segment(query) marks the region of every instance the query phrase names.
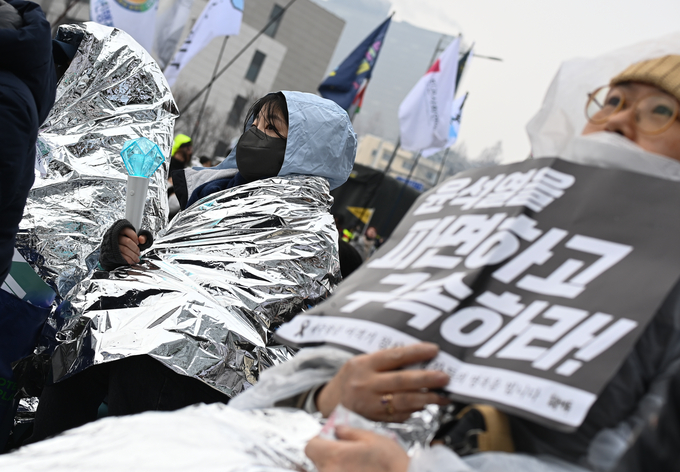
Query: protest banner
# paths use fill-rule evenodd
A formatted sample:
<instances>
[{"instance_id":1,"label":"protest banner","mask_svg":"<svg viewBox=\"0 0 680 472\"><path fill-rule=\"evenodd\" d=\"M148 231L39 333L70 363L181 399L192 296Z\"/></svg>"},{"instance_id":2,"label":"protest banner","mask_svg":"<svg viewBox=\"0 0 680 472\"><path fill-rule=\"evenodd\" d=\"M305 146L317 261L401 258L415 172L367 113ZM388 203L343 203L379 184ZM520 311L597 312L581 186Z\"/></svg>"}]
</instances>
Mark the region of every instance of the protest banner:
<instances>
[{"instance_id":1,"label":"protest banner","mask_svg":"<svg viewBox=\"0 0 680 472\"><path fill-rule=\"evenodd\" d=\"M297 346L329 344L364 353L428 340L441 346L440 354L425 367L446 371L452 378L447 388L458 401L489 403L504 411L568 432L580 425L607 382L613 377L680 276L680 225L680 184L631 172L578 165L558 159L537 159L515 164L462 172L419 198L385 245L363 266L341 284L329 300L282 326L277 332L278 339Z\"/></svg>"}]
</instances>

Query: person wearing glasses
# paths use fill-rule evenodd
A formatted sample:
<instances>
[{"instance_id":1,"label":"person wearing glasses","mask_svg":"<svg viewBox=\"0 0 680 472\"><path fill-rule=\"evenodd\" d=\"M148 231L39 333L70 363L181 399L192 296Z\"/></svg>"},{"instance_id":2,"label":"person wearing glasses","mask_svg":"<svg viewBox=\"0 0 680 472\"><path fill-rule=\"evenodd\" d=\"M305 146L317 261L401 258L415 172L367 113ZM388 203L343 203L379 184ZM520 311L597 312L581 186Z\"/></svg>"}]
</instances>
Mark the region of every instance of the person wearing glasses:
<instances>
[{"instance_id":1,"label":"person wearing glasses","mask_svg":"<svg viewBox=\"0 0 680 472\"><path fill-rule=\"evenodd\" d=\"M444 447L434 446L411 458L392 440L364 430L341 427L336 430L337 442L316 437L307 444L306 453L321 472L362 471L418 472L432 470L458 472L509 470L561 471L616 470L625 452L635 440L645 422L657 414L666 394L668 380L680 365L680 287L678 283L667 298L617 373L605 388L580 427L573 433L560 432L524 419L499 413L507 418L514 451L477 453L462 458ZM449 401L435 393L450 381L445 373L420 370L401 370L408 365L432 359L438 352L437 345L425 343L356 356L327 347L317 348L316 361L312 349L304 350L294 359L265 373L257 386L231 402L236 407L294 406L327 416L339 403L373 421L402 421L429 403L445 404ZM575 139L597 144L614 144L598 155L602 147L586 147L585 157L576 155L569 149L559 156L576 162L631 170L680 181L680 55L667 55L635 63L614 77L608 84L589 93L585 101L586 125ZM268 404L262 400L275 394L273 386L284 377L303 378L305 371L323 381L294 397L270 399ZM483 421L472 428L487 428Z\"/></svg>"},{"instance_id":2,"label":"person wearing glasses","mask_svg":"<svg viewBox=\"0 0 680 472\"><path fill-rule=\"evenodd\" d=\"M364 471L407 472L461 472L512 471L583 472L589 470L621 472L621 467L634 465L625 470L677 470L677 442L671 442L670 460L652 467L635 467L632 458L621 459L651 418L658 417L660 425L669 420L678 430L678 416L658 415L667 394L668 380L676 375L680 364L680 287L679 283L673 289L587 415L581 427L571 433L560 432L512 415L507 415L514 452L499 452L495 449L462 457L442 445L427 448L410 457L391 439L363 430L340 427L336 429L337 442L315 437L307 443L306 452L320 472ZM438 371L412 370L403 367L432 359L437 355L438 345L424 343L355 356L342 350L326 346L301 350L295 357L263 372L257 384L229 402L233 408L264 408L276 406L293 406L326 417L339 403L373 421L403 421L413 412L433 403L444 405L449 402L437 392L449 383L447 375ZM611 71L614 78L604 90L594 86L588 92L579 89L578 112L582 125L570 127L571 139L600 143L614 142L598 160L610 159L605 166L622 168L644 163L648 172L663 178L663 172L680 176L680 124L677 119L680 108L680 55L657 55L624 69ZM178 443L197 453L195 443L188 444L183 435L176 435ZM536 151L536 141L532 140L536 156L550 156L550 151ZM647 451L647 457L664 455ZM567 158L567 151L554 154Z\"/></svg>"},{"instance_id":3,"label":"person wearing glasses","mask_svg":"<svg viewBox=\"0 0 680 472\"><path fill-rule=\"evenodd\" d=\"M607 132L616 133L635 143L644 150L680 161L680 122L677 121L680 95L680 56L670 55L634 64L612 79L611 83L591 93L586 107L587 123L582 134L587 135L599 132Z\"/></svg>"}]
</instances>

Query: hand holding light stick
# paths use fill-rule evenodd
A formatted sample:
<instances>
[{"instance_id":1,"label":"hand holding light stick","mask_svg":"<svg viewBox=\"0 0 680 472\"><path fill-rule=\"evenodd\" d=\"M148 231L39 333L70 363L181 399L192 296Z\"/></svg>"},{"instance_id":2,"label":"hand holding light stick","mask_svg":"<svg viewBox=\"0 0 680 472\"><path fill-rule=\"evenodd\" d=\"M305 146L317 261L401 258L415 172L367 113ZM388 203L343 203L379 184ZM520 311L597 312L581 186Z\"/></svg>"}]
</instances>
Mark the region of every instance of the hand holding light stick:
<instances>
[{"instance_id":1,"label":"hand holding light stick","mask_svg":"<svg viewBox=\"0 0 680 472\"><path fill-rule=\"evenodd\" d=\"M135 227L136 233L140 231L149 182L149 178L158 169L165 159L159 147L147 138L142 137L126 141L120 154L123 160L128 173L126 204L126 211L125 218Z\"/></svg>"}]
</instances>

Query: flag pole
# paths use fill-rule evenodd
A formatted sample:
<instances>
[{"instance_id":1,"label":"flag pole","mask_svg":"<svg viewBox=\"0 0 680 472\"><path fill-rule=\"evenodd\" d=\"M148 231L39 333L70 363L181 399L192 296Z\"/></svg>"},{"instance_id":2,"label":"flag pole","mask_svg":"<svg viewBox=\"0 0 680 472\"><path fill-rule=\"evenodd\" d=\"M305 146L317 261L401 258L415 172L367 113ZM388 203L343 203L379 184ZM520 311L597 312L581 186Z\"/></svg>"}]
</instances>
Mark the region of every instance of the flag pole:
<instances>
[{"instance_id":1,"label":"flag pole","mask_svg":"<svg viewBox=\"0 0 680 472\"><path fill-rule=\"evenodd\" d=\"M390 213L386 221L382 224L380 233L384 235L384 230L391 221L394 213L404 191L406 186L410 180L411 176L417 165L422 152L419 152L416 156L414 164L409 173L409 177L402 187L390 211ZM439 39L434 51L433 55L427 68L429 70L435 62L437 55L440 51L441 43L446 35L442 34ZM385 176L390 169L401 143L400 136L399 136L393 153L388 162L388 164L383 172Z\"/></svg>"},{"instance_id":2,"label":"flag pole","mask_svg":"<svg viewBox=\"0 0 680 472\"><path fill-rule=\"evenodd\" d=\"M365 92L370 81L370 73L368 77L353 99L352 104L353 104L355 99L361 95L358 105L354 109L354 111L350 115L350 121L353 123L354 118L361 106L363 102L363 95ZM391 20L395 13L396 12L392 12L389 16L387 20L386 20L380 25L384 25L387 21ZM377 62L377 53L375 58L373 68ZM384 36L383 39L384 42Z\"/></svg>"},{"instance_id":3,"label":"flag pole","mask_svg":"<svg viewBox=\"0 0 680 472\"><path fill-rule=\"evenodd\" d=\"M441 44L443 40L446 35L442 34L440 37L433 53L433 55L427 68L426 72L431 68L435 61L438 53L440 52ZM400 136L399 136L393 152L383 173L386 175L389 171L391 167L393 161L396 155L401 143Z\"/></svg>"},{"instance_id":4,"label":"flag pole","mask_svg":"<svg viewBox=\"0 0 680 472\"><path fill-rule=\"evenodd\" d=\"M504 60L501 58L488 56L475 54L475 57L489 60L498 61L502 62Z\"/></svg>"},{"instance_id":5,"label":"flag pole","mask_svg":"<svg viewBox=\"0 0 680 472\"><path fill-rule=\"evenodd\" d=\"M212 74L211 81L207 90L201 107L195 123L193 131L190 137L191 137L192 141L197 142L198 138L198 134L200 127L201 123L201 119L208 101L208 100L214 80L216 74L219 68L227 42L229 36L225 36L218 57L215 67Z\"/></svg>"},{"instance_id":6,"label":"flag pole","mask_svg":"<svg viewBox=\"0 0 680 472\"><path fill-rule=\"evenodd\" d=\"M428 71L431 68L434 63L436 59L437 55L440 51L441 44L443 40L446 35L442 34L439 39L428 67Z\"/></svg>"},{"instance_id":7,"label":"flag pole","mask_svg":"<svg viewBox=\"0 0 680 472\"><path fill-rule=\"evenodd\" d=\"M322 97L334 101L346 111L352 124L363 103L364 96L370 81L371 75L377 64L379 54L385 44L385 40L394 12L393 12L384 20L362 41L354 49L319 85L318 90ZM371 189L366 189L361 193L361 197L366 200L360 215L350 212L359 219L363 226L362 233L365 233L367 227L364 219L370 202L374 200L378 185L374 185ZM381 184L384 178L385 171L380 169L378 176ZM388 169L394 156L394 153L388 164ZM399 145L394 150L395 154Z\"/></svg>"},{"instance_id":8,"label":"flag pole","mask_svg":"<svg viewBox=\"0 0 680 472\"><path fill-rule=\"evenodd\" d=\"M362 235L366 236L365 235L373 217L375 213L375 211L373 211L369 217L367 221L364 225L362 232Z\"/></svg>"},{"instance_id":9,"label":"flag pole","mask_svg":"<svg viewBox=\"0 0 680 472\"><path fill-rule=\"evenodd\" d=\"M402 188L402 192L405 187L410 182L414 172L417 166L422 155L422 152L419 152L416 156L414 160L414 164L411 168L404 186ZM397 202L398 201L401 195L397 198Z\"/></svg>"},{"instance_id":10,"label":"flag pole","mask_svg":"<svg viewBox=\"0 0 680 472\"><path fill-rule=\"evenodd\" d=\"M414 160L414 164L410 170L407 178L403 184L398 194L387 218L381 226L381 230L384 230L391 222L395 213L397 205L401 199L406 188L411 181L411 179L416 168L423 153L419 151ZM384 231L382 231L378 234L384 234Z\"/></svg>"},{"instance_id":11,"label":"flag pole","mask_svg":"<svg viewBox=\"0 0 680 472\"><path fill-rule=\"evenodd\" d=\"M394 159L400 147L401 143L400 137L399 135L392 154L385 169L383 170L383 174L387 175L390 169Z\"/></svg>"},{"instance_id":12,"label":"flag pole","mask_svg":"<svg viewBox=\"0 0 680 472\"><path fill-rule=\"evenodd\" d=\"M471 53L474 47L475 43L473 42L472 44L459 60L459 66L456 77L456 83L454 91L454 97L457 92L459 85L461 81L468 61L470 57L470 53Z\"/></svg>"},{"instance_id":13,"label":"flag pole","mask_svg":"<svg viewBox=\"0 0 680 472\"><path fill-rule=\"evenodd\" d=\"M442 159L442 163L439 169L437 176L435 180L434 186L437 186L441 177L443 170L444 167L450 151L450 147L447 147L445 151L444 155Z\"/></svg>"},{"instance_id":14,"label":"flag pole","mask_svg":"<svg viewBox=\"0 0 680 472\"><path fill-rule=\"evenodd\" d=\"M287 10L297 0L290 0L282 9L278 14L271 18L267 24L230 60L218 73L214 75L210 82L197 92L197 93L184 107L183 112L186 112L196 101L234 62L266 31L269 26L277 21Z\"/></svg>"},{"instance_id":15,"label":"flag pole","mask_svg":"<svg viewBox=\"0 0 680 472\"><path fill-rule=\"evenodd\" d=\"M435 186L438 185L447 158L450 150L451 146L446 148L444 157L443 157L441 165L439 169L435 183ZM462 110L468 97L468 93L466 93L462 103L459 109L459 114L457 118L459 125L462 118ZM456 139L457 142L457 136Z\"/></svg>"}]
</instances>

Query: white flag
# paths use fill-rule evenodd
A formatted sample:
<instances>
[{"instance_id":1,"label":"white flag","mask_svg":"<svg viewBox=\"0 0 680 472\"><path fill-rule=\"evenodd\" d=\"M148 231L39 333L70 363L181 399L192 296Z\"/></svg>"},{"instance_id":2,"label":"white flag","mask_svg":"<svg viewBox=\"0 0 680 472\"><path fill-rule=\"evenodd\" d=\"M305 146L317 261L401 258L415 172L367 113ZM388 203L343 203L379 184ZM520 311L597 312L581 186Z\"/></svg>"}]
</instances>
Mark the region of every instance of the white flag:
<instances>
[{"instance_id":1,"label":"white flag","mask_svg":"<svg viewBox=\"0 0 680 472\"><path fill-rule=\"evenodd\" d=\"M91 0L90 5L90 19L95 22L108 26L116 27L126 32L131 36L143 47L150 53L153 47L155 27L157 9L159 0Z\"/></svg>"},{"instance_id":2,"label":"white flag","mask_svg":"<svg viewBox=\"0 0 680 472\"><path fill-rule=\"evenodd\" d=\"M430 148L422 151L422 157L426 158L438 152L443 149L454 145L458 137L460 127L463 105L467 97L467 93L465 95L454 100L452 105L452 109L449 130L448 140L445 146L438 148Z\"/></svg>"},{"instance_id":3,"label":"white flag","mask_svg":"<svg viewBox=\"0 0 680 472\"><path fill-rule=\"evenodd\" d=\"M457 38L449 45L435 62L430 69L417 83L402 102L399 108L401 147L409 151L418 152L431 148L443 148L448 141L452 106L456 83L460 38Z\"/></svg>"},{"instance_id":4,"label":"white flag","mask_svg":"<svg viewBox=\"0 0 680 472\"><path fill-rule=\"evenodd\" d=\"M187 38L173 59L164 71L167 80L170 86L174 85L181 69L213 39L219 36L230 36L239 34L243 11L243 0L210 0L197 20Z\"/></svg>"},{"instance_id":5,"label":"white flag","mask_svg":"<svg viewBox=\"0 0 680 472\"><path fill-rule=\"evenodd\" d=\"M154 48L156 52L157 61L161 69L165 68L172 58L179 43L185 26L188 20L194 0L173 0L173 3L164 10L160 8L156 25L156 31Z\"/></svg>"}]
</instances>

